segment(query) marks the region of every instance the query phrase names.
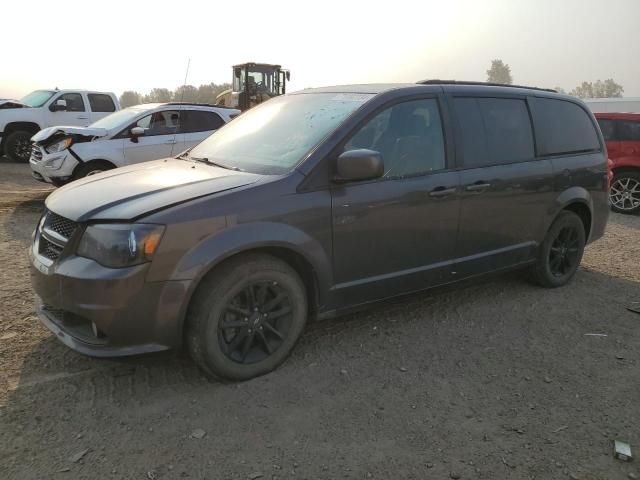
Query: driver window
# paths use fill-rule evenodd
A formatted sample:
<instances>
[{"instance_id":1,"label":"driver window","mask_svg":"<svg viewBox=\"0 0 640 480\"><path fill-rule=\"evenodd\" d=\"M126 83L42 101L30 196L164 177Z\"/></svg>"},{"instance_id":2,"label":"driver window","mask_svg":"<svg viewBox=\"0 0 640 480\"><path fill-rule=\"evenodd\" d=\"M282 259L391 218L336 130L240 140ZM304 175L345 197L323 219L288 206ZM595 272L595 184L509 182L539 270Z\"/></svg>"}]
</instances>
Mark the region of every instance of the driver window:
<instances>
[{"instance_id":1,"label":"driver window","mask_svg":"<svg viewBox=\"0 0 640 480\"><path fill-rule=\"evenodd\" d=\"M77 93L66 93L59 96L52 104L53 105L59 100L64 100L66 103L66 112L85 112L85 107L84 102L81 94Z\"/></svg>"},{"instance_id":2,"label":"driver window","mask_svg":"<svg viewBox=\"0 0 640 480\"><path fill-rule=\"evenodd\" d=\"M367 149L379 152L382 156L385 170L384 177L389 178L395 178L427 173L445 168L445 152L443 131L437 101L433 99L420 100L400 103L386 109L379 113L370 120L353 136L345 146L344 151L359 149Z\"/></svg>"}]
</instances>

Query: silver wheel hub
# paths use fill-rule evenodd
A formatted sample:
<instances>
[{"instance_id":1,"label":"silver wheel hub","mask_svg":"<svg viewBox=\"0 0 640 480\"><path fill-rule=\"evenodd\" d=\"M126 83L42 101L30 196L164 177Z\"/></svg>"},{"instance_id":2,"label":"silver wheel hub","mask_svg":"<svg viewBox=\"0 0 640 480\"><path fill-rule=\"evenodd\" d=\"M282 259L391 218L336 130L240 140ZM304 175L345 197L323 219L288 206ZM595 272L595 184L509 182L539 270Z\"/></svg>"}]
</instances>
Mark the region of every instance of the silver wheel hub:
<instances>
[{"instance_id":1,"label":"silver wheel hub","mask_svg":"<svg viewBox=\"0 0 640 480\"><path fill-rule=\"evenodd\" d=\"M610 195L610 200L613 205L620 210L630 211L640 207L640 181L630 177L621 177L623 178L616 179L611 186Z\"/></svg>"}]
</instances>

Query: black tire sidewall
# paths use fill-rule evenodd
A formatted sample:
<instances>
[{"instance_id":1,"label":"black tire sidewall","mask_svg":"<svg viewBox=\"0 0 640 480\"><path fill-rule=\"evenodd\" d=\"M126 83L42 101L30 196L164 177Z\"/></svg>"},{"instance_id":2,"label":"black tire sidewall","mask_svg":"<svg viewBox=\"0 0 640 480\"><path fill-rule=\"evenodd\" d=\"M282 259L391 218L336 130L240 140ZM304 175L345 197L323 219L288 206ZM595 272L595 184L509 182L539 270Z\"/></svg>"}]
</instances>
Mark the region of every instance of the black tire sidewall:
<instances>
[{"instance_id":1,"label":"black tire sidewall","mask_svg":"<svg viewBox=\"0 0 640 480\"><path fill-rule=\"evenodd\" d=\"M28 163L30 156L30 152L26 158L20 158L14 155L12 151L15 147L15 143L19 140L26 139L30 144L30 140L33 135L34 134L26 131L16 131L9 134L6 139L4 147L6 156L10 159L15 162L24 163Z\"/></svg>"},{"instance_id":2,"label":"black tire sidewall","mask_svg":"<svg viewBox=\"0 0 640 480\"><path fill-rule=\"evenodd\" d=\"M640 171L635 171L627 170L615 174L612 180L612 185L617 181L623 178L631 178L635 180L640 182ZM631 210L623 210L616 207L611 201L610 192L609 194L609 199L611 210L617 213L626 214L636 214L640 212L640 206L637 207Z\"/></svg>"},{"instance_id":3,"label":"black tire sidewall","mask_svg":"<svg viewBox=\"0 0 640 480\"><path fill-rule=\"evenodd\" d=\"M94 160L80 165L74 173L73 180L84 178L91 172L98 171L102 172L110 170L114 168L112 165L105 161L98 160Z\"/></svg>"},{"instance_id":4,"label":"black tire sidewall","mask_svg":"<svg viewBox=\"0 0 640 480\"><path fill-rule=\"evenodd\" d=\"M550 228L541 247L536 268L540 283L546 286L554 288L565 285L571 281L575 274L581 262L586 242L586 237L583 222L575 213L566 211L562 213L554 222ZM571 271L562 276L556 276L551 272L549 259L551 248L561 230L568 227L574 228L578 235L579 247L578 258Z\"/></svg>"},{"instance_id":5,"label":"black tire sidewall","mask_svg":"<svg viewBox=\"0 0 640 480\"><path fill-rule=\"evenodd\" d=\"M232 380L244 380L264 374L278 367L289 355L293 349L306 325L307 313L307 300L304 286L295 272L284 264L282 269L270 262L263 265L258 262L252 265L243 265L236 269L216 283L215 288L207 302L205 310L207 317L198 333L200 346L207 366L215 375ZM291 326L283 343L277 351L262 361L252 364L245 365L235 362L226 356L219 343L218 334L218 328L224 309L229 301L249 282L275 281L288 292L293 312Z\"/></svg>"}]
</instances>

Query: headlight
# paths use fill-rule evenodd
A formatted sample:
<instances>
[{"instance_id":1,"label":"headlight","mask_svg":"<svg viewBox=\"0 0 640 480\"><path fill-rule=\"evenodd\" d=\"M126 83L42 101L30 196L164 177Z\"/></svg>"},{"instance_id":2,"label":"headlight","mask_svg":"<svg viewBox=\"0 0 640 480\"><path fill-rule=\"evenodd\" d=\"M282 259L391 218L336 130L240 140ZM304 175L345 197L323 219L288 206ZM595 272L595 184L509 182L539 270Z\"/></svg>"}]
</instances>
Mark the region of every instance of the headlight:
<instances>
[{"instance_id":1,"label":"headlight","mask_svg":"<svg viewBox=\"0 0 640 480\"><path fill-rule=\"evenodd\" d=\"M72 137L66 137L46 147L45 146L45 150L49 153L55 153L60 152L69 148L72 143Z\"/></svg>"},{"instance_id":2,"label":"headlight","mask_svg":"<svg viewBox=\"0 0 640 480\"><path fill-rule=\"evenodd\" d=\"M92 259L106 267L118 268L136 265L151 261L154 254L160 242L165 226L149 224L95 224L87 227L82 237L77 251L77 255Z\"/></svg>"}]
</instances>

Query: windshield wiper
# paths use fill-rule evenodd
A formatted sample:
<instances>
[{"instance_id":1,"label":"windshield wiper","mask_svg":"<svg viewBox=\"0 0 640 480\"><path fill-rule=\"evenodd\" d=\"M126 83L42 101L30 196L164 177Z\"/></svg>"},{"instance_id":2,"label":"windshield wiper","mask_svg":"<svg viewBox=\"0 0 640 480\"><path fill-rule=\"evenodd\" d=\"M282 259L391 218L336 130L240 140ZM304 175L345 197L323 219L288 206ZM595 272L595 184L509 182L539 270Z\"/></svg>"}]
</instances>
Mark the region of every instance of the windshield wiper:
<instances>
[{"instance_id":1,"label":"windshield wiper","mask_svg":"<svg viewBox=\"0 0 640 480\"><path fill-rule=\"evenodd\" d=\"M226 165L215 162L206 157L195 157L189 156L189 159L199 162L205 163L208 164L222 168L231 170L236 171L244 171L238 167Z\"/></svg>"},{"instance_id":2,"label":"windshield wiper","mask_svg":"<svg viewBox=\"0 0 640 480\"><path fill-rule=\"evenodd\" d=\"M192 146L191 148L190 148L186 150L176 157L177 159L181 159L187 157L189 153L193 148Z\"/></svg>"}]
</instances>

